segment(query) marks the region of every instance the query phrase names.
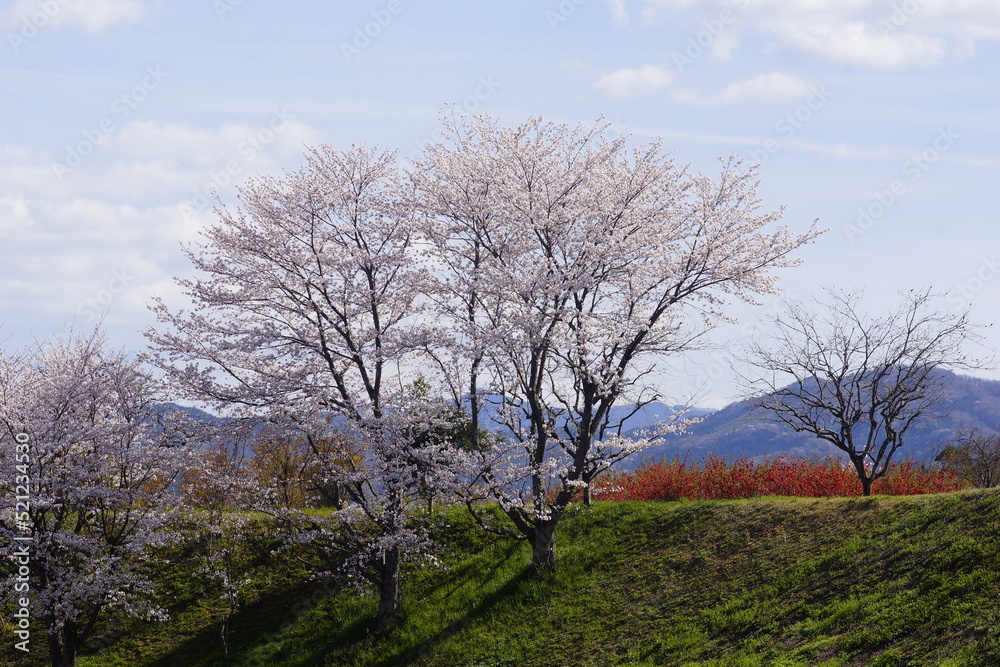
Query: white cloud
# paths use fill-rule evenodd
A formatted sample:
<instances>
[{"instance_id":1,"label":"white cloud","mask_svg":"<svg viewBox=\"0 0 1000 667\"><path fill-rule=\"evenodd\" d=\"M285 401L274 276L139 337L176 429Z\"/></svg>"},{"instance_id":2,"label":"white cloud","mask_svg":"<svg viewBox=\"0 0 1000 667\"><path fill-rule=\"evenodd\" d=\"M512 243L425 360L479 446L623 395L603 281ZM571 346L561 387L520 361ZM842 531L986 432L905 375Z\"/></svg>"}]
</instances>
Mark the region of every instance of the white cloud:
<instances>
[{"instance_id":1,"label":"white cloud","mask_svg":"<svg viewBox=\"0 0 1000 667\"><path fill-rule=\"evenodd\" d=\"M910 64L931 65L944 59L947 54L943 40L939 38L900 32L890 32L882 33L866 23L855 21L837 25L793 25L783 26L780 30L784 43L798 50L830 60L877 68L892 68Z\"/></svg>"},{"instance_id":2,"label":"white cloud","mask_svg":"<svg viewBox=\"0 0 1000 667\"><path fill-rule=\"evenodd\" d=\"M49 224L48 229L53 231L70 232L96 240L105 240L108 233L117 234L116 242L138 239L140 230L136 229L137 210L131 205L120 204L116 205L101 201L81 198L65 203L51 203L42 205L42 211Z\"/></svg>"},{"instance_id":3,"label":"white cloud","mask_svg":"<svg viewBox=\"0 0 1000 667\"><path fill-rule=\"evenodd\" d=\"M141 158L174 159L193 164L215 167L225 166L227 161L236 160L251 162L272 152L285 156L290 149L301 156L303 144L316 143L317 135L310 128L294 120L285 112L276 109L269 117L262 116L260 125L242 124L227 124L215 129L209 129L169 123L163 124L150 121L132 122L111 138L114 149L122 154Z\"/></svg>"},{"instance_id":4,"label":"white cloud","mask_svg":"<svg viewBox=\"0 0 1000 667\"><path fill-rule=\"evenodd\" d=\"M0 146L0 196L12 194L19 195L29 193L33 194L45 189L55 182L50 165L47 161L48 154L21 147L7 146Z\"/></svg>"},{"instance_id":5,"label":"white cloud","mask_svg":"<svg viewBox=\"0 0 1000 667\"><path fill-rule=\"evenodd\" d=\"M179 244L185 244L202 240L201 232L219 221L212 210L202 210L194 209L190 204L180 203L156 210L156 232L164 243L173 246Z\"/></svg>"},{"instance_id":6,"label":"white cloud","mask_svg":"<svg viewBox=\"0 0 1000 667\"><path fill-rule=\"evenodd\" d=\"M710 53L713 58L719 60L731 60L734 52L739 45L739 39L733 32L729 31L721 34L715 38L710 47Z\"/></svg>"},{"instance_id":7,"label":"white cloud","mask_svg":"<svg viewBox=\"0 0 1000 667\"><path fill-rule=\"evenodd\" d=\"M5 238L15 230L21 228L30 226L34 224L28 205L28 201L24 197L16 196L11 197L0 197L0 239Z\"/></svg>"},{"instance_id":8,"label":"white cloud","mask_svg":"<svg viewBox=\"0 0 1000 667\"><path fill-rule=\"evenodd\" d=\"M1000 40L1000 0L813 0L643 0L642 19L648 23L658 23L667 15L696 24L719 19L723 12L731 12L741 32L755 32L770 36L775 40L771 47L803 53L827 60L875 68L934 65L949 57L960 59L971 57L975 52L975 41L985 39ZM734 42L713 46L713 55L725 58L736 48Z\"/></svg>"},{"instance_id":9,"label":"white cloud","mask_svg":"<svg viewBox=\"0 0 1000 667\"><path fill-rule=\"evenodd\" d=\"M171 201L171 197L190 200L196 188L210 187L225 190L253 175L278 171L281 167L291 167L302 163L304 146L319 143L319 136L312 128L294 120L279 109L259 116L260 124L229 124L213 128L149 121L130 122L117 129L79 161L70 163L67 158L69 148L60 151L41 170L24 160L18 160L16 165L6 164L0 151L0 184L18 184L44 197L64 200L82 196L115 201L126 191L132 200L151 200L161 203ZM12 180L8 183L3 178L9 174Z\"/></svg>"},{"instance_id":10,"label":"white cloud","mask_svg":"<svg viewBox=\"0 0 1000 667\"><path fill-rule=\"evenodd\" d=\"M187 163L215 166L226 161L240 143L254 131L250 126L230 124L214 129L202 128L173 123L162 124L152 121L139 121L127 124L114 138L115 148L120 152L136 157L178 158Z\"/></svg>"},{"instance_id":11,"label":"white cloud","mask_svg":"<svg viewBox=\"0 0 1000 667\"><path fill-rule=\"evenodd\" d=\"M600 95L611 98L620 99L632 98L650 94L670 85L674 78L674 73L662 67L650 64L646 64L636 68L627 68L618 70L603 76L595 85L595 89Z\"/></svg>"},{"instance_id":12,"label":"white cloud","mask_svg":"<svg viewBox=\"0 0 1000 667\"><path fill-rule=\"evenodd\" d=\"M748 101L757 101L776 100L805 97L810 94L809 85L800 79L781 72L772 72L768 74L758 76L744 82L730 85L720 92L713 95L704 100L705 104L718 106Z\"/></svg>"},{"instance_id":13,"label":"white cloud","mask_svg":"<svg viewBox=\"0 0 1000 667\"><path fill-rule=\"evenodd\" d=\"M127 335L149 322L145 304L151 289L162 291L171 276L190 269L178 243L198 239L198 232L216 219L210 207L196 204L196 192L217 188L229 202L235 200L234 186L257 174L273 174L283 167L293 168L302 162L303 145L318 144L318 133L281 111L263 110L258 121L205 128L186 124L138 121L124 124L92 149L78 166L60 180L53 173L53 160L63 160L64 150L37 151L10 144L0 144L0 265L6 267L0 278L0 307L22 314L25 330L13 332L23 339L56 331L75 318L78 324L89 326L106 310L110 321L118 320Z\"/></svg>"},{"instance_id":14,"label":"white cloud","mask_svg":"<svg viewBox=\"0 0 1000 667\"><path fill-rule=\"evenodd\" d=\"M8 162L16 160L21 161L27 160L30 156L30 152L24 147L11 144L0 144L0 162Z\"/></svg>"},{"instance_id":15,"label":"white cloud","mask_svg":"<svg viewBox=\"0 0 1000 667\"><path fill-rule=\"evenodd\" d=\"M615 24L620 27L623 27L628 25L630 21L630 16L626 0L605 0L606 3L611 11Z\"/></svg>"},{"instance_id":16,"label":"white cloud","mask_svg":"<svg viewBox=\"0 0 1000 667\"><path fill-rule=\"evenodd\" d=\"M34 0L19 0L13 8L6 12L0 13L0 25L12 31L30 26L37 31L49 28L79 28L90 34L96 34L115 24L124 23L135 23L143 20L146 10L144 3L134 0L50 0L44 4Z\"/></svg>"}]
</instances>

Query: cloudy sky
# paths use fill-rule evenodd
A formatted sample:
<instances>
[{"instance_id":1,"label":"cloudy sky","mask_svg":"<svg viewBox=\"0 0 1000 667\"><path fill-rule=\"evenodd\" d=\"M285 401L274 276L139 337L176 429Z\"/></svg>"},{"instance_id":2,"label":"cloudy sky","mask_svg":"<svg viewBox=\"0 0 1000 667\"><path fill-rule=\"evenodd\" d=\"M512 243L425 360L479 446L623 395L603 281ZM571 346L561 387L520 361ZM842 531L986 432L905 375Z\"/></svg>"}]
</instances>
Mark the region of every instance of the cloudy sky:
<instances>
[{"instance_id":1,"label":"cloudy sky","mask_svg":"<svg viewBox=\"0 0 1000 667\"><path fill-rule=\"evenodd\" d=\"M0 336L9 347L62 335L70 325L89 329L101 316L114 343L137 351L145 345L140 331L153 322L145 306L152 293L180 303L172 278L190 272L179 248L212 220L210 195L233 203L235 185L250 176L299 166L304 145L378 144L410 154L434 136L441 105L452 104L461 112L487 112L512 125L538 113L551 120L592 123L600 114L639 139L662 136L678 161L706 173L717 173L719 156L737 155L760 166L762 198L768 207L786 206L784 222L803 231L815 217L829 232L801 253L803 264L782 274L787 298L807 299L823 286L866 289L866 303L874 313L892 303L898 290L930 286L949 294L942 307L970 305L974 319L991 323L1000 305L1000 238L997 179L1000 174L1000 2L989 0L482 0L476 2L384 0L333 3L316 0L8 0L0 3L0 278ZM717 331L719 349L677 361L663 388L679 397L697 389L702 404L719 407L735 395L726 351L776 300L766 297L758 308L734 307L742 323ZM1000 348L1000 330L987 333L988 345Z\"/></svg>"}]
</instances>

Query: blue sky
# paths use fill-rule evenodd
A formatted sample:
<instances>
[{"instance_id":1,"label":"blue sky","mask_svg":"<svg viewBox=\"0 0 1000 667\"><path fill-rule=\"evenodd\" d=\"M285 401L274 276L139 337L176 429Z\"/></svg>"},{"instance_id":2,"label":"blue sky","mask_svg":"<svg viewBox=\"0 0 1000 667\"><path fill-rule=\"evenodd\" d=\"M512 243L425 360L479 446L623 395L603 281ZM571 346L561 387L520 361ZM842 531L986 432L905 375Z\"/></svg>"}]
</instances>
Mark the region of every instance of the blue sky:
<instances>
[{"instance_id":1,"label":"blue sky","mask_svg":"<svg viewBox=\"0 0 1000 667\"><path fill-rule=\"evenodd\" d=\"M995 0L562 0L329 2L240 0L22 0L0 3L0 333L10 347L63 334L70 324L89 329L101 315L112 342L136 351L145 346L140 330L153 323L145 307L151 293L182 304L172 278L191 272L179 248L213 220L204 192L234 203L234 186L250 176L297 168L306 144L394 146L407 156L435 134L441 105L452 104L463 113L487 112L513 125L536 113L555 121L591 123L601 115L640 140L661 135L679 162L712 175L720 157L735 154L759 165L765 206L786 206L784 223L803 231L815 217L830 231L802 252L803 265L782 272L786 298L807 299L823 286L867 289L866 305L875 313L894 301L898 290L929 286L946 293L942 308L970 305L974 319L989 324L1000 306L1000 231L996 192L1000 166L1000 3ZM759 307L733 306L740 323L716 331L719 349L675 360L664 375L664 392L718 408L736 395L726 351L778 300L766 296ZM987 345L998 348L1000 331L987 330Z\"/></svg>"}]
</instances>

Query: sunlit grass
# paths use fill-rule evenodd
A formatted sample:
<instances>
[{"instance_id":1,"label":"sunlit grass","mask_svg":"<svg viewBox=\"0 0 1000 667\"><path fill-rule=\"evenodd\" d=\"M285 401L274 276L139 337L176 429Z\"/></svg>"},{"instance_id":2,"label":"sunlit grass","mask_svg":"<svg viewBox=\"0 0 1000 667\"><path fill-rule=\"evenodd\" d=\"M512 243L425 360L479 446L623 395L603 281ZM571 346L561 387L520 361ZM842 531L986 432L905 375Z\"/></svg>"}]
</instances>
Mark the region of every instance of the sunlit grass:
<instances>
[{"instance_id":1,"label":"sunlit grass","mask_svg":"<svg viewBox=\"0 0 1000 667\"><path fill-rule=\"evenodd\" d=\"M404 621L379 642L368 636L376 600L351 590L323 591L287 553L270 553L275 545L264 520L244 538L249 597L232 620L231 664L287 665L570 666L646 665L805 666L997 665L1000 644L1000 494L984 491L964 491L937 495L840 499L767 498L731 501L631 502L598 503L590 510L575 506L560 527L558 572L535 581L524 578L530 555L526 544L482 533L459 507L441 512L436 532L449 547L441 556L447 570L413 569L406 573ZM222 606L217 592L189 571L197 546L177 547L170 563L156 564L174 619L166 624L136 623L108 648L80 660L80 665L222 665L218 626Z\"/></svg>"}]
</instances>

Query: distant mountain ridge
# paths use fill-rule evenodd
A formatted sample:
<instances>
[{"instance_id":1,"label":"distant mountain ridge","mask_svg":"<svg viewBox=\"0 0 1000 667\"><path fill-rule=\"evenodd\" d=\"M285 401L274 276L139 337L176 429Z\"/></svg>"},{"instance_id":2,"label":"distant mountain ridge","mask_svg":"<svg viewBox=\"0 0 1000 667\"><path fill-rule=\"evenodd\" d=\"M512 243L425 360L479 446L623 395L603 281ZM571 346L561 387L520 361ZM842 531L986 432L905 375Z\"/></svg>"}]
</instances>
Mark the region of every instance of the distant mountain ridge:
<instances>
[{"instance_id":1,"label":"distant mountain ridge","mask_svg":"<svg viewBox=\"0 0 1000 667\"><path fill-rule=\"evenodd\" d=\"M694 407L690 409L680 405L670 406L662 402L654 401L646 404L635 412L635 404L616 405L611 407L609 423L617 425L620 420L622 424L621 431L624 436L633 436L644 430L653 428L659 423L670 420L682 413L684 418L693 417L702 417L712 413L711 409ZM496 401L492 403L487 403L480 416L480 426L490 431L509 434L512 432L491 413L491 406L498 405Z\"/></svg>"},{"instance_id":2,"label":"distant mountain ridge","mask_svg":"<svg viewBox=\"0 0 1000 667\"><path fill-rule=\"evenodd\" d=\"M768 420L766 415L755 412L748 401L737 401L719 410L691 407L683 417L701 417L700 421L688 427L685 432L664 437L660 443L622 461L616 467L622 470L633 470L646 461L655 461L661 458L687 457L696 462L711 453L729 460L743 458L760 460L777 456L810 457L840 456L840 450L808 434L796 433L787 426ZM951 409L944 418L930 418L914 426L897 456L897 460L908 457L918 461L930 461L961 427L976 426L990 431L1000 429L1000 382L942 371L946 385L945 397ZM683 406L671 406L661 402L651 402L623 421L622 434L635 436L682 411ZM224 424L227 420L195 408L166 403L163 408L180 409L195 418ZM627 416L634 408L633 404L612 407L612 423ZM502 432L506 429L484 414L480 425L489 430Z\"/></svg>"},{"instance_id":3,"label":"distant mountain ridge","mask_svg":"<svg viewBox=\"0 0 1000 667\"><path fill-rule=\"evenodd\" d=\"M808 434L794 432L790 427L768 420L765 414L756 413L748 401L737 401L719 410L712 412L681 434L667 437L659 444L621 463L621 469L634 469L644 461L687 456L695 461L711 453L732 460L737 458L762 459L781 455L809 457L838 456L841 452L831 445ZM907 435L904 445L896 454L897 460L908 457L918 461L929 461L939 452L945 441L953 437L959 428L976 425L987 430L1000 429L1000 382L942 371L946 384L945 397L950 413L940 418L932 417L914 425Z\"/></svg>"}]
</instances>

